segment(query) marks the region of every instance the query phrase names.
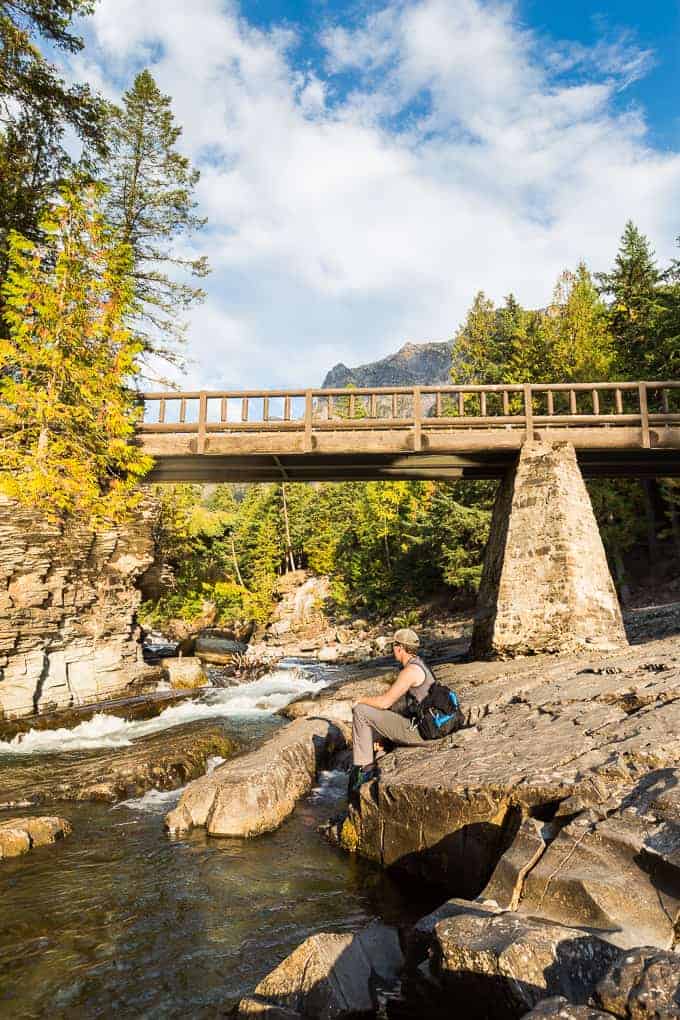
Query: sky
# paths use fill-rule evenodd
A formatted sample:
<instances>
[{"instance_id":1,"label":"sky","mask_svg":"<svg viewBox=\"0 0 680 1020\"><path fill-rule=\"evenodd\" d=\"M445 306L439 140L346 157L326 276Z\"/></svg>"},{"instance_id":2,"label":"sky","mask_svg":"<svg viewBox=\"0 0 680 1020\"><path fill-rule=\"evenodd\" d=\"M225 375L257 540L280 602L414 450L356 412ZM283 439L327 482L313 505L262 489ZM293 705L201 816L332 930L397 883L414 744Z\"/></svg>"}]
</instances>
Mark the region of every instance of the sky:
<instances>
[{"instance_id":1,"label":"sky","mask_svg":"<svg viewBox=\"0 0 680 1020\"><path fill-rule=\"evenodd\" d=\"M196 198L209 226L185 244L210 260L206 301L189 316L187 388L229 389L316 386L338 361L352 366L386 356L406 343L449 339L480 288L499 303L511 291L528 308L546 305L558 274L584 258L593 272L610 268L627 218L649 236L662 266L680 253L680 0L554 3L549 0L360 0L99 0L94 14L79 25L86 49L70 59L69 73L117 100L138 71L148 66L162 90L172 96L175 115L183 130L181 146L201 172Z\"/></svg>"}]
</instances>

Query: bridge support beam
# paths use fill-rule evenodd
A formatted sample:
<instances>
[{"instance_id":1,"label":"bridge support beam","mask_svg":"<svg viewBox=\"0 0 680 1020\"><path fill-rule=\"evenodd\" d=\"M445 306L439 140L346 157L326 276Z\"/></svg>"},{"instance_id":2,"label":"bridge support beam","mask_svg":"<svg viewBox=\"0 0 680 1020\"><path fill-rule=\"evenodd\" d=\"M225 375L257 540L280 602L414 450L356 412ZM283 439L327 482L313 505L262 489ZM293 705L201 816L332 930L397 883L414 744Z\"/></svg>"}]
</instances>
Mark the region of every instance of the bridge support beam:
<instances>
[{"instance_id":1,"label":"bridge support beam","mask_svg":"<svg viewBox=\"0 0 680 1020\"><path fill-rule=\"evenodd\" d=\"M516 466L509 471L498 492L484 566L473 633L472 650L475 657L502 657L534 653L572 651L580 647L619 645L627 643L621 613L592 506L571 443L525 442Z\"/></svg>"}]
</instances>

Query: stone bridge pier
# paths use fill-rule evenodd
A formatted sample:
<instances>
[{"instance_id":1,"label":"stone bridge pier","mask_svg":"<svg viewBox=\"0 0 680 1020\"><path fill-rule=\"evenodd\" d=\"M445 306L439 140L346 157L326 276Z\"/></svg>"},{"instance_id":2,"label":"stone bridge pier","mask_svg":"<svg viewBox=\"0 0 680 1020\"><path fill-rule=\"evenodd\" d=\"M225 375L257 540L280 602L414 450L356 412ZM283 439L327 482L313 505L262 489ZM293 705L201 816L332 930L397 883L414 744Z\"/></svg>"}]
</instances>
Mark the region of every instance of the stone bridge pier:
<instances>
[{"instance_id":1,"label":"stone bridge pier","mask_svg":"<svg viewBox=\"0 0 680 1020\"><path fill-rule=\"evenodd\" d=\"M473 630L472 651L475 657L502 657L540 652L565 652L588 646L619 646L627 644L619 603L592 506L572 445L566 442L551 444L539 441L526 441L516 464L501 483L494 509Z\"/></svg>"}]
</instances>

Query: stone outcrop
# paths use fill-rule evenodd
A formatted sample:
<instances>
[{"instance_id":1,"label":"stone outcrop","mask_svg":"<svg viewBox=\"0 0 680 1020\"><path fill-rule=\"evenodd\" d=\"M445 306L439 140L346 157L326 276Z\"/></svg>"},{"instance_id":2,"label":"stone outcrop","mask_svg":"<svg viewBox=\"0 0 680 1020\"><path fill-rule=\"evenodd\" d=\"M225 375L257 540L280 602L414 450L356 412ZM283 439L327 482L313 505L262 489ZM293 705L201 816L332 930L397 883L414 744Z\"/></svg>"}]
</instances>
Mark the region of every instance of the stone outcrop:
<instances>
[{"instance_id":1,"label":"stone outcrop","mask_svg":"<svg viewBox=\"0 0 680 1020\"><path fill-rule=\"evenodd\" d=\"M626 641L617 595L609 570L600 534L573 447L568 442L554 445L529 441L523 446L518 464L501 484L495 506L476 612L472 645L474 657L503 656L540 652L565 652L588 644L625 645Z\"/></svg>"},{"instance_id":2,"label":"stone outcrop","mask_svg":"<svg viewBox=\"0 0 680 1020\"><path fill-rule=\"evenodd\" d=\"M333 1020L373 1014L377 1007L377 988L390 989L397 983L403 962L397 930L375 922L356 934L320 934L312 936L304 942L257 986L254 995L239 1003L238 1017L283 1017L287 1015L311 1017L321 1020ZM284 1013L266 1012L273 1009L292 1011Z\"/></svg>"},{"instance_id":3,"label":"stone outcrop","mask_svg":"<svg viewBox=\"0 0 680 1020\"><path fill-rule=\"evenodd\" d=\"M615 652L591 652L589 657L538 657L497 664L480 662L434 668L439 679L457 689L469 726L426 749L400 748L382 758L379 778L361 787L358 809L351 808L340 837L346 846L383 865L444 885L453 896L493 898L501 905L566 926L590 928L621 948L650 944L665 949L674 947L680 912L680 777L680 639L672 638Z\"/></svg>"},{"instance_id":4,"label":"stone outcrop","mask_svg":"<svg viewBox=\"0 0 680 1020\"><path fill-rule=\"evenodd\" d=\"M9 500L0 497L0 714L10 718L105 699L153 677L158 678L143 662L135 616L141 596L133 584L153 561L153 544L150 525L153 512L148 506L132 525L95 534L74 520L63 527Z\"/></svg>"},{"instance_id":5,"label":"stone outcrop","mask_svg":"<svg viewBox=\"0 0 680 1020\"><path fill-rule=\"evenodd\" d=\"M37 847L52 844L70 834L72 830L69 821L59 817L46 816L44 817L13 817L0 820L0 860L22 855Z\"/></svg>"},{"instance_id":6,"label":"stone outcrop","mask_svg":"<svg viewBox=\"0 0 680 1020\"><path fill-rule=\"evenodd\" d=\"M178 805L166 818L166 828L172 833L184 832L196 826L205 826L209 834L217 836L251 837L277 828L293 809L297 800L312 789L318 769L346 745L346 732L337 724L320 716L297 720L280 730L258 748L219 767L213 773L192 782L183 793Z\"/></svg>"},{"instance_id":7,"label":"stone outcrop","mask_svg":"<svg viewBox=\"0 0 680 1020\"><path fill-rule=\"evenodd\" d=\"M521 1017L543 998L562 994L571 1002L585 1005L612 963L620 957L620 951L596 935L489 907L455 900L448 904L449 916L436 922L432 935L430 966L439 1001L455 1001L462 1015L471 1019Z\"/></svg>"},{"instance_id":8,"label":"stone outcrop","mask_svg":"<svg viewBox=\"0 0 680 1020\"><path fill-rule=\"evenodd\" d=\"M204 774L208 760L212 757L229 758L237 747L215 723L193 722L138 739L130 747L46 756L40 755L0 762L0 808L20 804L43 804L61 801L101 801L110 803L139 796L151 789L170 790Z\"/></svg>"}]
</instances>

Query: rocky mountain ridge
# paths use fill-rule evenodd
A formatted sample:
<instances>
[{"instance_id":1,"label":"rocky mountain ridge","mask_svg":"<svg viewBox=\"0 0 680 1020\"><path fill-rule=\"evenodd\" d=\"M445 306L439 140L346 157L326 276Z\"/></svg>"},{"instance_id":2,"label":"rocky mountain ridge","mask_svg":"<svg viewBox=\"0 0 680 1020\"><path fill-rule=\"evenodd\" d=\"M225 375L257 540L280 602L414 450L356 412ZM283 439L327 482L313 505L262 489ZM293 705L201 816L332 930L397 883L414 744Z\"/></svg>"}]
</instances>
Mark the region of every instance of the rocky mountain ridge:
<instances>
[{"instance_id":1,"label":"rocky mountain ridge","mask_svg":"<svg viewBox=\"0 0 680 1020\"><path fill-rule=\"evenodd\" d=\"M453 346L453 340L441 342L431 342L418 344L407 342L397 352L382 359L352 368L340 363L334 366L327 374L322 384L323 388L343 388L349 386L360 388L399 385L433 385L444 384L449 381Z\"/></svg>"}]
</instances>

